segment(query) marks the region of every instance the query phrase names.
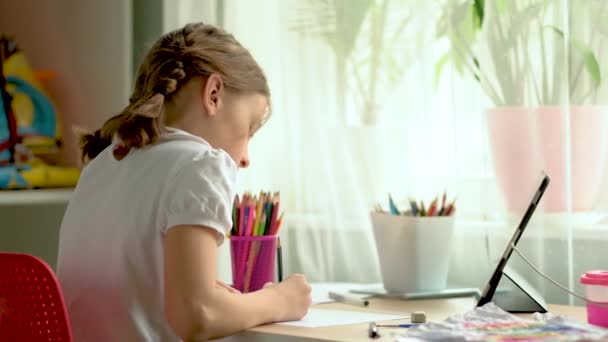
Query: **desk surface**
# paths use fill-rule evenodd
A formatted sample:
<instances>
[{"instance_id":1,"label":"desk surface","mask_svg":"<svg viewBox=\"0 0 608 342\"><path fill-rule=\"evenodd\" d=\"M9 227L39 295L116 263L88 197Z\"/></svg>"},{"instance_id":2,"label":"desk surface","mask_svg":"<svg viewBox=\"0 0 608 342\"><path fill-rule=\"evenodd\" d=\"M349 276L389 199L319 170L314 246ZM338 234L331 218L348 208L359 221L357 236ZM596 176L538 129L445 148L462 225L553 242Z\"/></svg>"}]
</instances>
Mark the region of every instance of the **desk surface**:
<instances>
[{"instance_id":1,"label":"desk surface","mask_svg":"<svg viewBox=\"0 0 608 342\"><path fill-rule=\"evenodd\" d=\"M245 341L366 341L370 341L367 335L368 324L356 324L356 325L313 328L307 328L278 325L267 325L254 328L240 335ZM407 315L413 311L425 311L430 321L440 321L452 314L465 312L471 310L475 304L475 300L471 298L455 298L449 299L405 301L381 299L372 299L368 308L363 308L337 303L315 305L314 307L321 308L358 311L367 310L378 313ZM555 305L549 305L549 310L556 314L566 315L582 321L586 321L586 311L584 307L579 307ZM382 328L383 337L374 341L384 341L395 340L390 331L398 333L400 329L390 329ZM519 315L523 317L530 317L530 315ZM394 323L400 321L390 321Z\"/></svg>"}]
</instances>

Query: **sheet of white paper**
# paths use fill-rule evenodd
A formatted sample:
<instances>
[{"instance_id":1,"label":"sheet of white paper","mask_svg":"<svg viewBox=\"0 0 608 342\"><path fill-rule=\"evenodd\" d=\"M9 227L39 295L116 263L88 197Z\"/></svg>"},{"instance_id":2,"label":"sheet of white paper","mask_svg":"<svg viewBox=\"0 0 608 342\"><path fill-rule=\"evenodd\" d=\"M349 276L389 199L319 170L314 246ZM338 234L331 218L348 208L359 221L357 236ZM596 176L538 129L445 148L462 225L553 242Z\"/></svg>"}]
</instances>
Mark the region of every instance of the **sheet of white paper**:
<instances>
[{"instance_id":1,"label":"sheet of white paper","mask_svg":"<svg viewBox=\"0 0 608 342\"><path fill-rule=\"evenodd\" d=\"M315 304L334 302L334 299L329 298L328 293L331 291L338 293L350 293L351 290L361 290L369 288L378 284L343 283L312 283L312 294L311 292L312 299L312 303ZM355 296L361 296L361 299L369 295L360 295L352 294Z\"/></svg>"},{"instance_id":2,"label":"sheet of white paper","mask_svg":"<svg viewBox=\"0 0 608 342\"><path fill-rule=\"evenodd\" d=\"M393 320L406 318L403 316L389 315L381 314L349 311L317 309L314 308L309 310L308 314L301 321L283 322L277 324L283 325L314 328L318 327L329 326L346 325Z\"/></svg>"}]
</instances>

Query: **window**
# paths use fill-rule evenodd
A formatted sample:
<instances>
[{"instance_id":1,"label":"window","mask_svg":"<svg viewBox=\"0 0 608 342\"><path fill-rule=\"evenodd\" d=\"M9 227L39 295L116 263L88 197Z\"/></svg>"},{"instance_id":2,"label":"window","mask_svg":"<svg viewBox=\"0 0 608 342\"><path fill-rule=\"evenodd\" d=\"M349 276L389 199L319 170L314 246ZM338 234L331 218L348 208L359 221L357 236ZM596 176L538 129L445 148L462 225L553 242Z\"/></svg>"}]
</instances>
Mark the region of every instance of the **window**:
<instances>
[{"instance_id":1,"label":"window","mask_svg":"<svg viewBox=\"0 0 608 342\"><path fill-rule=\"evenodd\" d=\"M523 245L546 272L573 287L581 272L601 265L584 250L600 251L587 236L608 237L601 219L608 200L605 173L608 119L605 104L608 93L602 77L608 56L607 2L598 0L501 0L373 1L249 1L229 0L212 3L221 7L222 25L247 46L266 71L273 94L274 116L258 134L251 147L252 167L241 173L240 190L279 189L286 204L288 226L284 236L289 268L306 273L314 280L380 281L368 212L376 202L384 204L388 193L403 201L412 196L428 200L445 190L457 198L458 232L451 273L455 281L470 286L482 286L502 249L542 169L553 177L550 189L543 201L545 205L524 237ZM568 297L535 278L538 286L546 286L549 302L565 302ZM190 10L188 18L177 18L176 25L196 19Z\"/></svg>"}]
</instances>

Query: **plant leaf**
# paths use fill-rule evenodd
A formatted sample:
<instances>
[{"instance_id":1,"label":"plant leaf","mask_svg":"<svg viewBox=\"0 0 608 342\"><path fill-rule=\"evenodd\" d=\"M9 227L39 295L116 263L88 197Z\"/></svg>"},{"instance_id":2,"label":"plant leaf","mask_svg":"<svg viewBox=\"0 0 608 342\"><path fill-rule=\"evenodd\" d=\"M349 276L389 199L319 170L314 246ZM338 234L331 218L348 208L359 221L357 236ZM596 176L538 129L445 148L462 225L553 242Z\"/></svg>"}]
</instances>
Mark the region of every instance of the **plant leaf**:
<instances>
[{"instance_id":1,"label":"plant leaf","mask_svg":"<svg viewBox=\"0 0 608 342\"><path fill-rule=\"evenodd\" d=\"M373 4L374 0L308 0L296 11L297 17L293 20L294 24L291 30L303 34L308 34L315 33L321 36L332 49L338 58L343 60L349 58L355 48L357 38L361 30L369 8Z\"/></svg>"},{"instance_id":2,"label":"plant leaf","mask_svg":"<svg viewBox=\"0 0 608 342\"><path fill-rule=\"evenodd\" d=\"M573 38L571 41L573 45L582 55L585 67L594 82L597 88L601 83L601 72L599 64L592 50L585 44L583 42Z\"/></svg>"},{"instance_id":3,"label":"plant leaf","mask_svg":"<svg viewBox=\"0 0 608 342\"><path fill-rule=\"evenodd\" d=\"M468 13L467 12L471 7L471 0L466 0L462 3L458 0L449 0L441 9L441 15L436 25L436 32L435 36L437 40L447 35L463 22L466 18Z\"/></svg>"},{"instance_id":4,"label":"plant leaf","mask_svg":"<svg viewBox=\"0 0 608 342\"><path fill-rule=\"evenodd\" d=\"M481 79L479 73L480 69L480 65L479 60L475 57L473 57L473 63L475 68L473 77L479 82L481 82Z\"/></svg>"},{"instance_id":5,"label":"plant leaf","mask_svg":"<svg viewBox=\"0 0 608 342\"><path fill-rule=\"evenodd\" d=\"M466 1L455 8L450 13L448 24L448 29L451 30L455 28L460 26L463 22L468 25L471 25L471 11L470 13L471 7L471 1Z\"/></svg>"},{"instance_id":6,"label":"plant leaf","mask_svg":"<svg viewBox=\"0 0 608 342\"><path fill-rule=\"evenodd\" d=\"M473 17L476 29L481 29L483 25L484 19L484 10L485 0L474 0L472 10L473 8Z\"/></svg>"},{"instance_id":7,"label":"plant leaf","mask_svg":"<svg viewBox=\"0 0 608 342\"><path fill-rule=\"evenodd\" d=\"M435 37L436 39L440 39L448 34L448 30L447 15L447 11L443 10L441 15L438 21L437 20Z\"/></svg>"},{"instance_id":8,"label":"plant leaf","mask_svg":"<svg viewBox=\"0 0 608 342\"><path fill-rule=\"evenodd\" d=\"M335 45L341 45L345 57L350 56L355 47L357 38L361 30L368 11L372 6L374 2L373 0L333 0L336 17Z\"/></svg>"},{"instance_id":9,"label":"plant leaf","mask_svg":"<svg viewBox=\"0 0 608 342\"><path fill-rule=\"evenodd\" d=\"M507 9L507 2L506 4L505 0L495 0L496 4L496 9L497 7L498 14L503 14ZM513 1L511 0L506 0L509 1Z\"/></svg>"},{"instance_id":10,"label":"plant leaf","mask_svg":"<svg viewBox=\"0 0 608 342\"><path fill-rule=\"evenodd\" d=\"M463 70L465 66L473 56L471 56L478 31L474 25L473 14L471 2L466 2L458 8L454 10L449 35L451 46L451 50L456 51L451 54L455 67L460 74L463 74Z\"/></svg>"},{"instance_id":11,"label":"plant leaf","mask_svg":"<svg viewBox=\"0 0 608 342\"><path fill-rule=\"evenodd\" d=\"M569 44L571 44L581 55L583 59L583 64L586 70L589 74L595 85L597 88L601 83L601 72L599 64L592 50L585 44L581 41L571 37L569 40ZM550 25L546 27L551 29L560 37L564 40L564 35L563 31L558 28Z\"/></svg>"},{"instance_id":12,"label":"plant leaf","mask_svg":"<svg viewBox=\"0 0 608 342\"><path fill-rule=\"evenodd\" d=\"M517 38L531 26L530 23L534 20L540 20L539 17L540 12L543 10L544 6L540 3L536 3L529 6L515 14L513 20L511 24L511 28L508 33L509 38L506 41L505 50L508 50L514 47L517 41Z\"/></svg>"},{"instance_id":13,"label":"plant leaf","mask_svg":"<svg viewBox=\"0 0 608 342\"><path fill-rule=\"evenodd\" d=\"M524 28L529 27L529 23L533 20L540 20L540 12L544 9L544 5L541 3L535 3L514 14L515 15L514 19L511 24L511 27L513 27L513 30L511 30L511 34L520 34Z\"/></svg>"},{"instance_id":14,"label":"plant leaf","mask_svg":"<svg viewBox=\"0 0 608 342\"><path fill-rule=\"evenodd\" d=\"M442 72L443 69L446 63L451 59L451 55L450 51L446 51L448 52L444 53L437 63L435 65L434 86L435 90L437 90Z\"/></svg>"}]
</instances>

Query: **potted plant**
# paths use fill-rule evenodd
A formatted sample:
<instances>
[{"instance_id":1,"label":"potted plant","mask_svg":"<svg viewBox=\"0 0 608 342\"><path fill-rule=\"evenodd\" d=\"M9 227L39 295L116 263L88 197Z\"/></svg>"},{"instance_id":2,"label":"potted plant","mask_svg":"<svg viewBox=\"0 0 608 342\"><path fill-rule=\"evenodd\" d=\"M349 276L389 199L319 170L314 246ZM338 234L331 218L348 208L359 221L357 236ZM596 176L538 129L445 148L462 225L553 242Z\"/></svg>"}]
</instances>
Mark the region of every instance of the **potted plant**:
<instances>
[{"instance_id":1,"label":"potted plant","mask_svg":"<svg viewBox=\"0 0 608 342\"><path fill-rule=\"evenodd\" d=\"M416 48L413 40L405 41L417 8L411 3L400 3L387 0L307 0L298 9L291 30L300 34L320 39L330 47L335 57L337 106L336 107L344 122L368 125L376 123L379 115L379 93L383 90L389 91L403 76ZM354 118L347 115L348 111L356 113ZM354 104L355 110L349 109L349 104Z\"/></svg>"},{"instance_id":2,"label":"potted plant","mask_svg":"<svg viewBox=\"0 0 608 342\"><path fill-rule=\"evenodd\" d=\"M540 171L544 170L552 176L552 186L547 192L544 202L547 212L561 212L569 208L567 190L571 188L571 208L576 211L587 211L592 208L603 174L607 152L608 108L595 104L603 80L598 55L608 44L608 26L605 20L608 2L599 0L571 1L567 11L562 11L563 0L446 0L437 27L437 36L450 42L450 50L437 62L438 75L446 62L452 62L458 71L472 75L495 106L487 110L488 129L497 181L503 192L508 209L512 211L521 211L529 200L528 189L532 189ZM564 33L563 26L569 27L569 33Z\"/></svg>"}]
</instances>

